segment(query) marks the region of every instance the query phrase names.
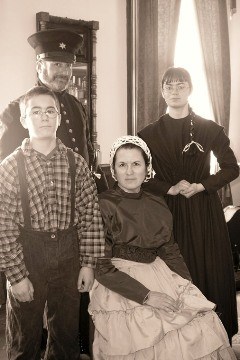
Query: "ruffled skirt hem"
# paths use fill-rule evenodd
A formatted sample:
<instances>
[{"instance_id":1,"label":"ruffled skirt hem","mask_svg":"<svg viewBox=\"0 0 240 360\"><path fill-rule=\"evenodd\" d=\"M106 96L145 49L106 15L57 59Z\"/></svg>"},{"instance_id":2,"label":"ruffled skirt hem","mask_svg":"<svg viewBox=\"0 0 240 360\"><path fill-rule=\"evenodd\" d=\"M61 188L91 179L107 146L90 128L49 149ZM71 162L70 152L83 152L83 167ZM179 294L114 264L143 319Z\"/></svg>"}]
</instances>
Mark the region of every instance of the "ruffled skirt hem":
<instances>
[{"instance_id":1,"label":"ruffled skirt hem","mask_svg":"<svg viewBox=\"0 0 240 360\"><path fill-rule=\"evenodd\" d=\"M95 326L95 333L93 349L94 353L94 360L157 360L161 359L168 360L193 360L197 359L212 360L232 360L236 358L229 344L226 332L217 314L212 310L216 305L208 301L199 290L190 282L171 271L161 259L157 258L152 264L143 264L117 259L113 260L114 265L142 283L151 290L166 293L178 301L179 309L178 313L168 313L146 305L141 305L107 289L96 281L92 290L89 311L92 316Z\"/></svg>"},{"instance_id":2,"label":"ruffled skirt hem","mask_svg":"<svg viewBox=\"0 0 240 360\"><path fill-rule=\"evenodd\" d=\"M174 360L237 360L233 350L229 345L227 346L222 345L222 346L214 351L203 356L195 356L189 353L182 353L181 349L174 349L168 346L169 340L165 339L152 347L144 349L125 355L110 355L106 354L101 351L101 346L99 346L99 340L102 341L99 338L99 335L96 330L93 348L94 356L94 360Z\"/></svg>"}]
</instances>

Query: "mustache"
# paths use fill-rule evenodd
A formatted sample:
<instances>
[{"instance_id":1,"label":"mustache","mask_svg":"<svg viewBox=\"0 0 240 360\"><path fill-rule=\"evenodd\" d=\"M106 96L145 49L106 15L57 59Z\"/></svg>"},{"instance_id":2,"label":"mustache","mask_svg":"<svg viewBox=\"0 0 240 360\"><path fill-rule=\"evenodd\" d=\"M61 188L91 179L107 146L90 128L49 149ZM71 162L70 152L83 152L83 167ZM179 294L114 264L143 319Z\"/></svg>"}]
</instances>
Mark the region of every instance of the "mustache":
<instances>
[{"instance_id":1,"label":"mustache","mask_svg":"<svg viewBox=\"0 0 240 360\"><path fill-rule=\"evenodd\" d=\"M53 78L53 80L59 80L57 79L62 80L69 81L70 77L69 79L69 76L61 75L55 75Z\"/></svg>"}]
</instances>

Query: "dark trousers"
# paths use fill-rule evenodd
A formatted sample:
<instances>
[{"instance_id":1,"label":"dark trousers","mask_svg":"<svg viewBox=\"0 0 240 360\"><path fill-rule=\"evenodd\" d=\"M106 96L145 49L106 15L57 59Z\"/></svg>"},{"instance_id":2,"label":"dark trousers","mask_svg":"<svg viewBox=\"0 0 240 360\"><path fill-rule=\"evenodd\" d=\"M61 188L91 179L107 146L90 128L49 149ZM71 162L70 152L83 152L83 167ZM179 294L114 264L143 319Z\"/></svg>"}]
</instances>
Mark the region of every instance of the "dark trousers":
<instances>
[{"instance_id":1,"label":"dark trousers","mask_svg":"<svg viewBox=\"0 0 240 360\"><path fill-rule=\"evenodd\" d=\"M89 321L90 321L88 312L89 298L89 294L90 293L86 292L85 293L81 293L80 305L79 322L79 335L80 353L83 354L89 354L90 352L90 348L91 346L89 336Z\"/></svg>"},{"instance_id":2,"label":"dark trousers","mask_svg":"<svg viewBox=\"0 0 240 360\"><path fill-rule=\"evenodd\" d=\"M88 292L81 294L80 308L80 312L79 325L80 326L79 335L80 350L81 354L90 354L92 357L92 346L94 334L94 325L90 316L88 313L88 306L90 301ZM104 166L104 170L100 165L95 172L101 175L101 178L96 177L94 178L96 183L98 194L106 190L113 185L114 181L111 176L110 168L109 165ZM111 183L110 185L109 180Z\"/></svg>"},{"instance_id":3,"label":"dark trousers","mask_svg":"<svg viewBox=\"0 0 240 360\"><path fill-rule=\"evenodd\" d=\"M7 326L6 333L8 358L12 360L20 359L27 360L40 360L40 354L44 309L46 304L46 311L48 326L48 339L45 359L52 360L78 360L80 352L78 339L79 327L79 301L80 296L77 287L77 283L79 271L79 266L78 243L76 231L73 227L69 229L57 232L55 234L22 229L21 234L20 241L23 245L24 259L28 270L30 274L29 278L33 285L34 289L34 300L31 302L19 302L12 295L10 286L8 286L7 311Z\"/></svg>"}]
</instances>

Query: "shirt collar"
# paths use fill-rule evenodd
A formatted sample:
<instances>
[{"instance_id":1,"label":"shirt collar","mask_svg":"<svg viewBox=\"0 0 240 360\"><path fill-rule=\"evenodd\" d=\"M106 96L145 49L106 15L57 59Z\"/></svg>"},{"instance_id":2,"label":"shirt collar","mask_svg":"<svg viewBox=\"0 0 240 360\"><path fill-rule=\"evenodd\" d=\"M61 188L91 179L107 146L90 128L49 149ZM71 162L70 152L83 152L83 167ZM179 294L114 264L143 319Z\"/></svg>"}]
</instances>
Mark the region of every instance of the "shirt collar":
<instances>
[{"instance_id":1,"label":"shirt collar","mask_svg":"<svg viewBox=\"0 0 240 360\"><path fill-rule=\"evenodd\" d=\"M25 156L30 156L38 153L37 151L33 149L30 143L30 139L29 138L25 138L22 143L21 148ZM56 152L60 152L62 155L67 153L67 148L62 142L59 138L56 138Z\"/></svg>"}]
</instances>

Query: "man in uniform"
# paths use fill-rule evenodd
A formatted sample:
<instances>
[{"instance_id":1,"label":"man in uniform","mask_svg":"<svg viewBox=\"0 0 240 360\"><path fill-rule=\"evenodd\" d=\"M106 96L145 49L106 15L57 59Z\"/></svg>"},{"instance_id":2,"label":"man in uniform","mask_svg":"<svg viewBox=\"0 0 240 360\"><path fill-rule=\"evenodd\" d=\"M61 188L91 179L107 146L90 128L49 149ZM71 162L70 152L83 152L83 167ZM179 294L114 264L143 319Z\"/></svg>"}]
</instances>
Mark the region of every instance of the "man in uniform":
<instances>
[{"instance_id":1,"label":"man in uniform","mask_svg":"<svg viewBox=\"0 0 240 360\"><path fill-rule=\"evenodd\" d=\"M65 29L54 29L50 30L46 30L35 33L28 38L28 42L36 52L36 67L38 78L37 84L45 86L54 91L58 98L61 110L61 124L58 129L57 136L66 146L71 148L76 152L83 156L91 168L94 160L94 152L90 137L89 126L88 119L84 108L80 101L66 91L68 87L72 74L72 66L76 59L76 54L82 43L82 36L76 33ZM20 114L19 103L21 96L8 105L0 116L0 161L16 149L28 135L27 131L23 128L20 122ZM89 297L88 293L83 293L81 297L80 315L81 319L80 326L80 346L82 354L89 353L89 341L88 337L89 329L89 317L87 312L87 308L89 301ZM96 185L104 190L105 184L101 183Z\"/></svg>"},{"instance_id":2,"label":"man in uniform","mask_svg":"<svg viewBox=\"0 0 240 360\"><path fill-rule=\"evenodd\" d=\"M93 149L90 138L89 126L85 110L81 103L73 96L66 92L72 73L72 65L75 61L77 52L82 42L82 37L78 34L68 30L62 29L54 29L41 31L31 35L28 39L29 44L34 48L37 57L36 64L36 68L38 76L38 85L42 85L46 86L55 92L58 98L61 108L61 117L62 121L58 131L57 135L63 143L84 157L87 162L91 165L93 161ZM23 129L20 123L20 114L19 103L20 97L10 103L0 116L2 132L0 136L0 161L8 155L17 147L19 146L24 138L28 136L27 132Z\"/></svg>"}]
</instances>

